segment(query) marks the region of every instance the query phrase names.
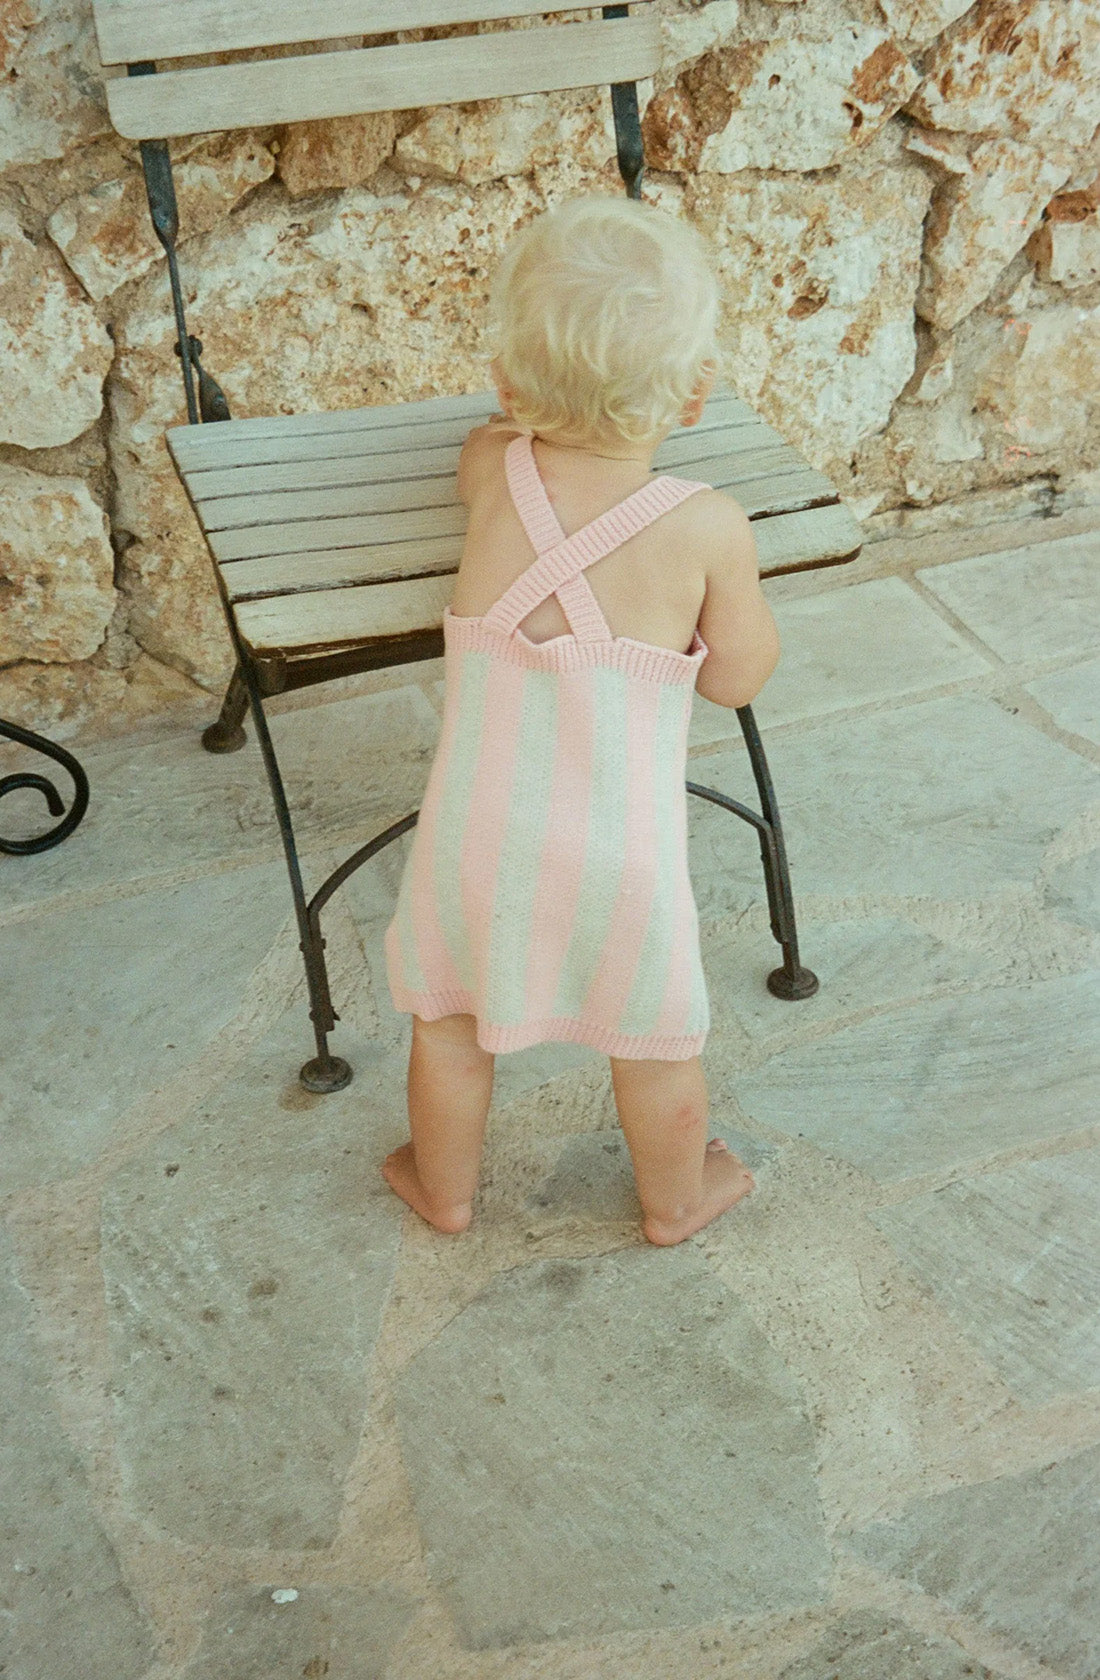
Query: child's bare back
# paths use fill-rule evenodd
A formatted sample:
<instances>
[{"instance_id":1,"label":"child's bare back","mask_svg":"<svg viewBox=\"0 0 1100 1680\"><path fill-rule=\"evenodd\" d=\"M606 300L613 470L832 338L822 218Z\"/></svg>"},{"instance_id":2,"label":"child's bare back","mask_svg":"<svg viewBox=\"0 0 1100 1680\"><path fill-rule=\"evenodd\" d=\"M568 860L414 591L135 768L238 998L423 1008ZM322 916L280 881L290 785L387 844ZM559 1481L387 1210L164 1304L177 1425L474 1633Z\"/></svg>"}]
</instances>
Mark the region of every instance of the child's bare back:
<instances>
[{"instance_id":1,"label":"child's bare back","mask_svg":"<svg viewBox=\"0 0 1100 1680\"><path fill-rule=\"evenodd\" d=\"M586 576L614 636L685 653L697 629L709 652L697 678L696 691L721 706L748 705L773 669L779 652L774 622L760 587L756 548L749 519L739 504L722 491L706 488L588 568ZM503 453L517 429L502 419L473 431L462 451L458 489L469 510L467 535L450 609L455 616L482 616L531 563L531 548L507 490ZM567 535L581 528L653 479L647 461L601 456L534 437L532 449L550 500ZM536 644L570 632L567 619L553 594L535 608L520 628Z\"/></svg>"}]
</instances>

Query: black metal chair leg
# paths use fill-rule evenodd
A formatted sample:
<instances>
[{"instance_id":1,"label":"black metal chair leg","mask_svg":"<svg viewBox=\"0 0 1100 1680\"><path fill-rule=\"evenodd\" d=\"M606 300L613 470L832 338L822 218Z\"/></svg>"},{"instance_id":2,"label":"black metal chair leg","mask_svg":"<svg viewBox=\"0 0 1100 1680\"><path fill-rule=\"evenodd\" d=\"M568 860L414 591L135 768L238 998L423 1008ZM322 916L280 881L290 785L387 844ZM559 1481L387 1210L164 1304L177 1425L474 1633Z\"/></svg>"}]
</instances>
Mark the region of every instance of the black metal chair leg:
<instances>
[{"instance_id":1,"label":"black metal chair leg","mask_svg":"<svg viewBox=\"0 0 1100 1680\"><path fill-rule=\"evenodd\" d=\"M326 1038L338 1018L332 1005L324 954L325 944L317 917L312 917L304 892L296 843L284 786L263 709L262 698L253 673L245 667L243 677L277 815L287 864L299 933L299 946L303 955L317 1055L303 1065L299 1076L304 1088L317 1093L328 1093L344 1088L352 1080L352 1068L343 1058L332 1055Z\"/></svg>"},{"instance_id":2,"label":"black metal chair leg","mask_svg":"<svg viewBox=\"0 0 1100 1680\"><path fill-rule=\"evenodd\" d=\"M773 934L783 951L783 966L769 974L766 984L773 995L789 1001L802 1000L815 994L819 988L818 976L800 963L794 905L779 810L763 746L751 708L747 706L736 710L746 744L766 826L758 830Z\"/></svg>"},{"instance_id":3,"label":"black metal chair leg","mask_svg":"<svg viewBox=\"0 0 1100 1680\"><path fill-rule=\"evenodd\" d=\"M249 693L239 665L234 671L226 692L219 718L204 730L201 737L204 748L210 753L230 753L241 749L246 743L246 734L242 724L244 716L249 706Z\"/></svg>"}]
</instances>

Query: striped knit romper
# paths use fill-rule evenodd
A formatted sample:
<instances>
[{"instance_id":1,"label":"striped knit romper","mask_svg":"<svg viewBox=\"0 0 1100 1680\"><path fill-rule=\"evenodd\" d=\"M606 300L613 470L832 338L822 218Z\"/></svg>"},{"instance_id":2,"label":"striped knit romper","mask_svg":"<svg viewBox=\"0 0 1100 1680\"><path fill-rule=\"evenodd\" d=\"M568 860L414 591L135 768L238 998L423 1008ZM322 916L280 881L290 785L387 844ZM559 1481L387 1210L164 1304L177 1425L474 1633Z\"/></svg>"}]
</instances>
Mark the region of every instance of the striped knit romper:
<instances>
[{"instance_id":1,"label":"striped knit romper","mask_svg":"<svg viewBox=\"0 0 1100 1680\"><path fill-rule=\"evenodd\" d=\"M537 558L484 616L444 615L445 695L441 735L385 944L387 975L395 1007L429 1021L460 1012L476 1016L478 1044L494 1053L513 1051L546 1041L571 1041L623 1058L687 1059L701 1051L709 1026L709 1006L700 957L698 921L687 862L686 751L695 680L708 649L696 631L688 654L612 635L583 570L705 485L662 475L566 539L539 476L528 436L518 436L505 450L507 485ZM572 632L534 643L518 627L551 592L557 596Z\"/></svg>"}]
</instances>

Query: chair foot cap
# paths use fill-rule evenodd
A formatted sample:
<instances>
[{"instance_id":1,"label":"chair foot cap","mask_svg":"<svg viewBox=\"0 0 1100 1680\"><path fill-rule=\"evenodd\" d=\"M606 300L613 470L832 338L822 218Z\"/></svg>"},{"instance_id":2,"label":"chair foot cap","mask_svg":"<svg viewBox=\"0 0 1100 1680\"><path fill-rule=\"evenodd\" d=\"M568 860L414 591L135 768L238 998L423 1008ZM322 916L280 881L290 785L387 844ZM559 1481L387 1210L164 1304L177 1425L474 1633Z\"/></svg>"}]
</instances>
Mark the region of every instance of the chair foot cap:
<instances>
[{"instance_id":1,"label":"chair foot cap","mask_svg":"<svg viewBox=\"0 0 1100 1680\"><path fill-rule=\"evenodd\" d=\"M792 977L785 968L778 968L768 975L766 984L772 994L786 1001L798 1001L806 999L818 992L820 983L817 976L807 968L801 966Z\"/></svg>"},{"instance_id":2,"label":"chair foot cap","mask_svg":"<svg viewBox=\"0 0 1100 1680\"><path fill-rule=\"evenodd\" d=\"M207 752L220 754L236 752L246 745L247 739L246 731L239 725L233 729L226 729L218 719L203 731L201 738L203 746Z\"/></svg>"},{"instance_id":3,"label":"chair foot cap","mask_svg":"<svg viewBox=\"0 0 1100 1680\"><path fill-rule=\"evenodd\" d=\"M304 1088L317 1094L326 1094L343 1089L350 1083L353 1077L352 1067L341 1057L330 1057L326 1066L317 1058L312 1059L301 1067L299 1078Z\"/></svg>"}]
</instances>

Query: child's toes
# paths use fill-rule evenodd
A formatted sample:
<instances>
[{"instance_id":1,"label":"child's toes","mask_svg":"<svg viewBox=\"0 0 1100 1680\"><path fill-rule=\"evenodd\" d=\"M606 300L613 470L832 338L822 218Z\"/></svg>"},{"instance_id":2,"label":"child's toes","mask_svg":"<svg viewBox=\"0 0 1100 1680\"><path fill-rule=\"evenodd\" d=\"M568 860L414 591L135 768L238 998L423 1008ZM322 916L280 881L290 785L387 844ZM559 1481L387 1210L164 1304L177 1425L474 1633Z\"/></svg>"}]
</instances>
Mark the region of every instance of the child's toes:
<instances>
[{"instance_id":1,"label":"child's toes","mask_svg":"<svg viewBox=\"0 0 1100 1680\"><path fill-rule=\"evenodd\" d=\"M728 1151L728 1146L725 1141L720 1138L713 1138L707 1142L707 1150L711 1152Z\"/></svg>"}]
</instances>

